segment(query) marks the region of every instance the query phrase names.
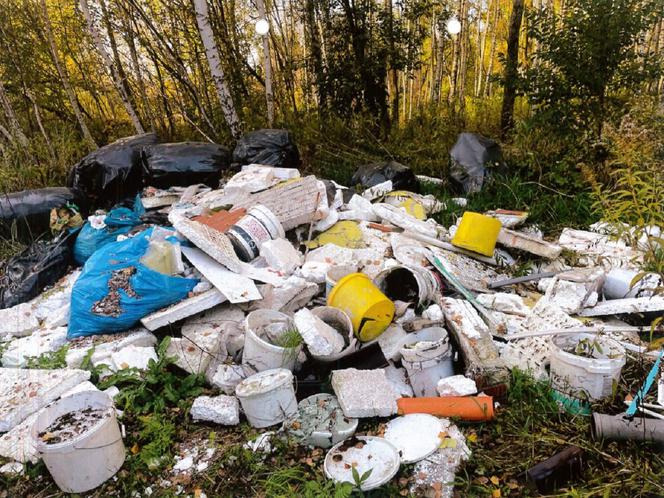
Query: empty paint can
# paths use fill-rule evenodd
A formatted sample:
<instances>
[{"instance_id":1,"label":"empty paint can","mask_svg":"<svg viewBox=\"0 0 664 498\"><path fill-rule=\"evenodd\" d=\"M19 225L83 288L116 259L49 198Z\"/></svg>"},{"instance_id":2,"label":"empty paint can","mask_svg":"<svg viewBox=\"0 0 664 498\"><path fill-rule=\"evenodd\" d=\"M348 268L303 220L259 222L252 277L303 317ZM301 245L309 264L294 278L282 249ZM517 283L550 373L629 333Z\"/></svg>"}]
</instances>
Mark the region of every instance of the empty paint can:
<instances>
[{"instance_id":1,"label":"empty paint can","mask_svg":"<svg viewBox=\"0 0 664 498\"><path fill-rule=\"evenodd\" d=\"M251 261L258 257L260 247L263 243L273 239L285 237L285 232L278 218L267 208L261 205L256 205L244 216L228 229L227 235L229 236L236 253L241 260L247 262Z\"/></svg>"}]
</instances>

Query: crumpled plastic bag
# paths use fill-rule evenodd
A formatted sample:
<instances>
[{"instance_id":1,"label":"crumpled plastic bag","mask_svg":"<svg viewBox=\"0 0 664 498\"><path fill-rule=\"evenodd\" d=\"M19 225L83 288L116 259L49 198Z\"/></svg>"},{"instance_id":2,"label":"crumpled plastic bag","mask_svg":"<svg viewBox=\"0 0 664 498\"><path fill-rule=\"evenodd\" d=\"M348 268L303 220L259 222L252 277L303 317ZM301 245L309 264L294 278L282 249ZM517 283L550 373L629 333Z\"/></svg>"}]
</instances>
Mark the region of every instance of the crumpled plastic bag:
<instances>
[{"instance_id":1,"label":"crumpled plastic bag","mask_svg":"<svg viewBox=\"0 0 664 498\"><path fill-rule=\"evenodd\" d=\"M231 154L227 148L217 144L204 142L183 142L152 145L143 148L142 161L144 176L144 183L157 188L169 188L175 186L186 186L198 184L204 184L214 188L218 188L222 172L230 170Z\"/></svg>"},{"instance_id":2,"label":"crumpled plastic bag","mask_svg":"<svg viewBox=\"0 0 664 498\"><path fill-rule=\"evenodd\" d=\"M166 275L151 269L140 262L148 250L153 229L150 228L128 239L108 244L97 251L89 258L73 288L71 299L71 312L67 337L71 339L84 336L124 331L135 325L146 315L184 299L199 280ZM174 236L167 239L171 243L178 243Z\"/></svg>"},{"instance_id":3,"label":"crumpled plastic bag","mask_svg":"<svg viewBox=\"0 0 664 498\"><path fill-rule=\"evenodd\" d=\"M0 195L0 237L10 239L13 235L19 241L27 244L38 239L49 232L50 213L52 209L58 209L70 206L83 207L81 196L73 189L61 187L56 187L22 191ZM11 227L16 222L16 228Z\"/></svg>"},{"instance_id":4,"label":"crumpled plastic bag","mask_svg":"<svg viewBox=\"0 0 664 498\"><path fill-rule=\"evenodd\" d=\"M287 168L297 168L301 165L299 151L290 132L283 129L261 129L247 133L240 138L233 152L233 167L238 168L243 165L256 164Z\"/></svg>"},{"instance_id":5,"label":"crumpled plastic bag","mask_svg":"<svg viewBox=\"0 0 664 498\"><path fill-rule=\"evenodd\" d=\"M386 162L379 162L363 165L358 168L351 180L351 185L359 185L366 189L388 181L392 181L393 190L406 190L414 192L419 192L419 183L414 173L409 167L395 161L388 161Z\"/></svg>"},{"instance_id":6,"label":"crumpled plastic bag","mask_svg":"<svg viewBox=\"0 0 664 498\"><path fill-rule=\"evenodd\" d=\"M40 294L45 288L54 284L66 274L72 261L72 251L71 246L76 232L70 233L64 233L59 237L51 241L40 240L35 242L22 252L8 260L0 272L0 309L8 308L26 302Z\"/></svg>"},{"instance_id":7,"label":"crumpled plastic bag","mask_svg":"<svg viewBox=\"0 0 664 498\"><path fill-rule=\"evenodd\" d=\"M470 133L460 133L450 152L451 163L450 168L450 176L462 189L465 194L479 192L482 188L486 179L490 176L493 170L504 167L502 160L502 153L499 145L493 140L478 134Z\"/></svg>"},{"instance_id":8,"label":"crumpled plastic bag","mask_svg":"<svg viewBox=\"0 0 664 498\"><path fill-rule=\"evenodd\" d=\"M70 170L68 178L68 186L80 191L86 196L93 208L109 208L121 200L132 197L138 193L142 186L141 152L144 146L152 145L157 143L157 137L155 133L148 133L123 138L96 150L86 156Z\"/></svg>"},{"instance_id":9,"label":"crumpled plastic bag","mask_svg":"<svg viewBox=\"0 0 664 498\"><path fill-rule=\"evenodd\" d=\"M111 210L105 217L99 216L90 216L76 238L73 251L74 259L79 265L83 265L94 252L107 244L116 241L118 236L126 234L142 222L141 217L145 212L139 196L135 198L133 209L122 207L117 207Z\"/></svg>"}]
</instances>

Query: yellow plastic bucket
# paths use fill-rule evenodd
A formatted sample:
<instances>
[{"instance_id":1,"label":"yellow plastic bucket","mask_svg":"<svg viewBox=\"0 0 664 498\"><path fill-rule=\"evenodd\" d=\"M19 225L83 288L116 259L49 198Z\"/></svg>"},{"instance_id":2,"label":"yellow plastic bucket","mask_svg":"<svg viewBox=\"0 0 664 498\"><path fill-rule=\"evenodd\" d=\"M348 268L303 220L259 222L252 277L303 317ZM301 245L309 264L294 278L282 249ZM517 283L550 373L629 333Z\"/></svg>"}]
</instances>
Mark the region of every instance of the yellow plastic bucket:
<instances>
[{"instance_id":1,"label":"yellow plastic bucket","mask_svg":"<svg viewBox=\"0 0 664 498\"><path fill-rule=\"evenodd\" d=\"M497 238L501 228L501 224L498 219L473 212L465 211L461 221L451 242L455 246L469 250L489 257L493 256Z\"/></svg>"},{"instance_id":2,"label":"yellow plastic bucket","mask_svg":"<svg viewBox=\"0 0 664 498\"><path fill-rule=\"evenodd\" d=\"M392 322L395 311L394 303L387 298L374 284L367 275L360 273L352 273L340 279L330 293L327 300L327 305L340 309L348 314L351 319L355 333L362 342L370 341L380 335Z\"/></svg>"}]
</instances>

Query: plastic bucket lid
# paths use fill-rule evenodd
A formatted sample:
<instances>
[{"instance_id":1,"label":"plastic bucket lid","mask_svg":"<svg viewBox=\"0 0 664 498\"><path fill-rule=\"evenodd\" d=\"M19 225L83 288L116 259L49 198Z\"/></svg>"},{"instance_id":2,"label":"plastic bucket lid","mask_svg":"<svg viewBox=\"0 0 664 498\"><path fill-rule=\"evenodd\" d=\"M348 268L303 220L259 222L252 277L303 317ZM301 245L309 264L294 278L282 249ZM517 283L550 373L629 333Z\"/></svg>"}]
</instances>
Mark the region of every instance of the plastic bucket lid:
<instances>
[{"instance_id":1,"label":"plastic bucket lid","mask_svg":"<svg viewBox=\"0 0 664 498\"><path fill-rule=\"evenodd\" d=\"M400 452L402 463L407 464L419 461L433 454L440 446L444 426L440 418L427 414L409 414L390 420L387 424L384 434L384 438L394 445Z\"/></svg>"},{"instance_id":2,"label":"plastic bucket lid","mask_svg":"<svg viewBox=\"0 0 664 498\"><path fill-rule=\"evenodd\" d=\"M395 311L394 303L387 298L376 286L367 275L360 273L352 273L342 278L331 291L328 297L328 305L338 308L346 312L351 319L355 332L362 341L367 342L377 337L391 324Z\"/></svg>"}]
</instances>

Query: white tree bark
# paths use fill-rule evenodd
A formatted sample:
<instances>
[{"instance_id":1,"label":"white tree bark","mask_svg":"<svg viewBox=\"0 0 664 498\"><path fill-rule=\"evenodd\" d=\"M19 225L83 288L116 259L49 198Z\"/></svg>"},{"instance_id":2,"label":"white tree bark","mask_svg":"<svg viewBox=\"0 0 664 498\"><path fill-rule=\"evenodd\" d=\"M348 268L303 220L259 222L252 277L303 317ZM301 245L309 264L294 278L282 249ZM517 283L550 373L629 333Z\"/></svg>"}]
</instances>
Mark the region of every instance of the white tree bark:
<instances>
[{"instance_id":1,"label":"white tree bark","mask_svg":"<svg viewBox=\"0 0 664 498\"><path fill-rule=\"evenodd\" d=\"M239 120L233 100L226 82L218 50L210 23L207 0L193 0L194 7L199 33L205 49L206 55L225 119L234 138L239 138L241 132L241 128Z\"/></svg>"},{"instance_id":2,"label":"white tree bark","mask_svg":"<svg viewBox=\"0 0 664 498\"><path fill-rule=\"evenodd\" d=\"M88 0L80 0L79 5L85 19L90 34L97 50L112 79L114 85L121 99L123 106L128 114L137 133L141 134L146 132L143 127L122 83L118 69L114 63L104 44L101 34L94 20L88 4Z\"/></svg>"},{"instance_id":3,"label":"white tree bark","mask_svg":"<svg viewBox=\"0 0 664 498\"><path fill-rule=\"evenodd\" d=\"M83 118L83 115L65 69L62 64L59 57L48 14L47 6L45 0L40 0L40 4L44 23L45 32L49 45L54 64L62 82L76 118L82 131L85 140L94 148L98 147L91 134Z\"/></svg>"},{"instance_id":4,"label":"white tree bark","mask_svg":"<svg viewBox=\"0 0 664 498\"><path fill-rule=\"evenodd\" d=\"M274 96L272 86L272 73L269 40L269 33L262 36L263 52L263 66L265 77L265 85L267 108L268 126L272 128L274 120ZM265 5L263 0L256 0L260 18L267 20Z\"/></svg>"},{"instance_id":5,"label":"white tree bark","mask_svg":"<svg viewBox=\"0 0 664 498\"><path fill-rule=\"evenodd\" d=\"M3 82L0 80L0 103L2 107L13 135L22 146L27 148L29 145L28 139L23 130L6 93Z\"/></svg>"}]
</instances>

